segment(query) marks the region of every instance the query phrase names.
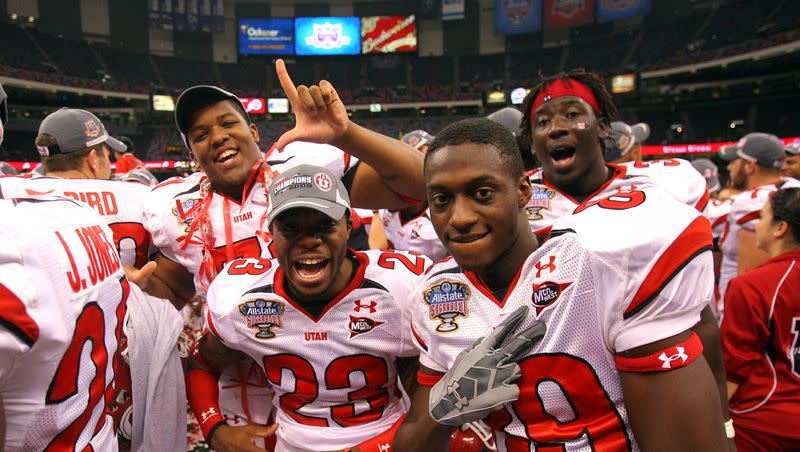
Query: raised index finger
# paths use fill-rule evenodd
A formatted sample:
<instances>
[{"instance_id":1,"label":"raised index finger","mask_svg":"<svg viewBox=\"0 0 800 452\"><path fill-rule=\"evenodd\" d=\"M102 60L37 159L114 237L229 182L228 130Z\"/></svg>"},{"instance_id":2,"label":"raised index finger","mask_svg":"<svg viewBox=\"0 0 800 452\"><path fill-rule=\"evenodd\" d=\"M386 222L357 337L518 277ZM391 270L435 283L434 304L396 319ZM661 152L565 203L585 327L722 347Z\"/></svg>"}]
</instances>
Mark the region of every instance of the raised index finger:
<instances>
[{"instance_id":1,"label":"raised index finger","mask_svg":"<svg viewBox=\"0 0 800 452\"><path fill-rule=\"evenodd\" d=\"M297 107L299 100L297 90L292 80L289 75L284 62L281 58L276 61L276 72L280 83L292 107Z\"/></svg>"}]
</instances>

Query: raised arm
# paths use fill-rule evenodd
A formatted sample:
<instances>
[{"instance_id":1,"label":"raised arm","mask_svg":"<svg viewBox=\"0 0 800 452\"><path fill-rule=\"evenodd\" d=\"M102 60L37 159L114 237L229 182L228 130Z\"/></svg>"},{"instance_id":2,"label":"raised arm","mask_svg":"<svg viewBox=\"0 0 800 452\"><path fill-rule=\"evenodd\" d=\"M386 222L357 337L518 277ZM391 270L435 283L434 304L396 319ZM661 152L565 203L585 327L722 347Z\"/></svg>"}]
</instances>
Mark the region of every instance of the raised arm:
<instances>
[{"instance_id":1,"label":"raised arm","mask_svg":"<svg viewBox=\"0 0 800 452\"><path fill-rule=\"evenodd\" d=\"M295 140L331 144L356 157L361 161L354 180L350 196L353 206L368 208L395 208L404 206L415 200L425 199L425 187L423 177L423 155L405 143L359 126L350 120L344 105L330 82L323 80L317 85L309 87L303 85L295 86L288 73L282 59L275 62L278 78L295 114L296 126L281 136L275 145L279 150Z\"/></svg>"}]
</instances>

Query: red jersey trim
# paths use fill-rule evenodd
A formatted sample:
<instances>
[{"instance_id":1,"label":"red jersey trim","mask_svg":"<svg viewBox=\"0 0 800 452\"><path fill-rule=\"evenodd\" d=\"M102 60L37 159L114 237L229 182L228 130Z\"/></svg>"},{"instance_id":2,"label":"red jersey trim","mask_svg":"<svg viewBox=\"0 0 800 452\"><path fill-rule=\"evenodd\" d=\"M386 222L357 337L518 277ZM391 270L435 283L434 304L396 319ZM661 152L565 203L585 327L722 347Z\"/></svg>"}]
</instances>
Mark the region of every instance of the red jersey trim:
<instances>
[{"instance_id":1,"label":"red jersey trim","mask_svg":"<svg viewBox=\"0 0 800 452\"><path fill-rule=\"evenodd\" d=\"M284 298L287 302L314 322L318 323L331 308L337 304L346 296L362 284L369 261L367 255L363 253L348 249L348 253L352 254L358 259L359 265L353 278L350 282L337 296L327 303L317 319L312 315L298 303L290 298L285 289L285 275L281 267L278 267L275 274L275 283L274 285L275 293Z\"/></svg>"},{"instance_id":2,"label":"red jersey trim","mask_svg":"<svg viewBox=\"0 0 800 452\"><path fill-rule=\"evenodd\" d=\"M32 347L38 339L40 334L39 328L35 321L28 315L26 308L22 301L10 290L4 285L0 283L0 325L4 326L8 330L29 347Z\"/></svg>"},{"instance_id":3,"label":"red jersey trim","mask_svg":"<svg viewBox=\"0 0 800 452\"><path fill-rule=\"evenodd\" d=\"M464 271L464 274L473 285L485 296L501 308L503 308L510 295L514 290L520 278L521 271L524 266L524 263L518 270L514 278L510 284L506 293L502 301L498 301L490 289L484 285L477 274L471 271Z\"/></svg>"},{"instance_id":4,"label":"red jersey trim","mask_svg":"<svg viewBox=\"0 0 800 452\"><path fill-rule=\"evenodd\" d=\"M590 201L599 194L603 192L612 182L625 176L627 167L613 164L605 164L613 173L598 189L584 199L584 202ZM577 206L582 204L569 195L560 190L547 181L542 171L542 181L545 186L561 194Z\"/></svg>"},{"instance_id":5,"label":"red jersey trim","mask_svg":"<svg viewBox=\"0 0 800 452\"><path fill-rule=\"evenodd\" d=\"M728 218L728 214L725 214L716 219L712 225L712 229L717 227L726 222L727 222Z\"/></svg>"},{"instance_id":6,"label":"red jersey trim","mask_svg":"<svg viewBox=\"0 0 800 452\"><path fill-rule=\"evenodd\" d=\"M737 225L742 225L750 221L757 219L759 219L761 214L761 210L756 210L740 217L736 222Z\"/></svg>"},{"instance_id":7,"label":"red jersey trim","mask_svg":"<svg viewBox=\"0 0 800 452\"><path fill-rule=\"evenodd\" d=\"M690 336L686 341L667 347L648 356L633 358L615 355L614 360L618 370L628 372L665 372L684 367L692 363L698 356L702 355L703 350L703 346L699 338L696 333L692 332Z\"/></svg>"},{"instance_id":8,"label":"red jersey trim","mask_svg":"<svg viewBox=\"0 0 800 452\"><path fill-rule=\"evenodd\" d=\"M442 379L445 375L432 375L423 373L419 370L417 373L417 380L420 385L428 387L432 387Z\"/></svg>"},{"instance_id":9,"label":"red jersey trim","mask_svg":"<svg viewBox=\"0 0 800 452\"><path fill-rule=\"evenodd\" d=\"M410 324L412 334L415 339L424 351L427 352L429 351L427 344L425 342L419 335L416 331L413 325L413 323Z\"/></svg>"},{"instance_id":10,"label":"red jersey trim","mask_svg":"<svg viewBox=\"0 0 800 452\"><path fill-rule=\"evenodd\" d=\"M708 204L710 197L710 195L707 187L706 187L703 194L695 206L696 210L703 212L706 207Z\"/></svg>"},{"instance_id":11,"label":"red jersey trim","mask_svg":"<svg viewBox=\"0 0 800 452\"><path fill-rule=\"evenodd\" d=\"M690 223L686 228L661 255L642 283L623 315L623 319L627 319L636 314L649 304L668 283L690 262L697 256L706 251L712 250L712 235L709 221L704 217L700 216Z\"/></svg>"}]
</instances>

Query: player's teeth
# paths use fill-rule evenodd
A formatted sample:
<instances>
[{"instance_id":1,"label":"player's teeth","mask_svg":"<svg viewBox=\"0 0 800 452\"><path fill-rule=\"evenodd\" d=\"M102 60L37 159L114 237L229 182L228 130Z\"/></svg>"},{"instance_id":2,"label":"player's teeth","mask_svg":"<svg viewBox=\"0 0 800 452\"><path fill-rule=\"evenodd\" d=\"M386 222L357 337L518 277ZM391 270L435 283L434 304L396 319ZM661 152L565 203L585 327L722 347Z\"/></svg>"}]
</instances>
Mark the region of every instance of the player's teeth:
<instances>
[{"instance_id":1,"label":"player's teeth","mask_svg":"<svg viewBox=\"0 0 800 452\"><path fill-rule=\"evenodd\" d=\"M314 265L322 262L324 260L322 259L303 259L299 261L299 262L304 265Z\"/></svg>"},{"instance_id":2,"label":"player's teeth","mask_svg":"<svg viewBox=\"0 0 800 452\"><path fill-rule=\"evenodd\" d=\"M220 159L224 159L235 154L237 152L234 150L230 150L223 152L220 157Z\"/></svg>"}]
</instances>

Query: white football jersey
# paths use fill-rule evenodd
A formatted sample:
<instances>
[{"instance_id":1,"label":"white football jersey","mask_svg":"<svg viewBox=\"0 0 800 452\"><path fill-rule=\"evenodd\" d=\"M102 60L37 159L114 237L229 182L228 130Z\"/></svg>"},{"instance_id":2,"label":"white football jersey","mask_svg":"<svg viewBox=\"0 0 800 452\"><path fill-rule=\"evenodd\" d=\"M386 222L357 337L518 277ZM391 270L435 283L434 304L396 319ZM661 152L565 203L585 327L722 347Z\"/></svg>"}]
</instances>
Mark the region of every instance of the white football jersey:
<instances>
[{"instance_id":1,"label":"white football jersey","mask_svg":"<svg viewBox=\"0 0 800 452\"><path fill-rule=\"evenodd\" d=\"M451 258L435 264L419 283L412 315L412 332L421 350L420 363L443 374L452 366L459 353L490 332L512 312L526 304L531 310L519 329L541 320L548 327L545 337L521 361L520 399L490 417L500 450L530 450L533 445L561 448L567 451L602 450L638 450L627 414L614 355L686 331L699 321L701 311L713 295L713 269L709 221L693 209L679 203L666 192L652 186L602 199L555 223L550 238L528 257L502 300L498 300L473 272L462 270Z\"/></svg>"},{"instance_id":2,"label":"white football jersey","mask_svg":"<svg viewBox=\"0 0 800 452\"><path fill-rule=\"evenodd\" d=\"M708 201L708 192L705 180L687 161L677 159L646 162L630 162L623 164L607 164L613 175L597 190L585 199L584 203L605 197L615 192L632 186L644 184L654 184L659 186L680 202L693 207L703 212ZM569 195L561 192L546 180L541 168L528 173L532 188L532 196L527 206L529 222L533 231L538 235L545 236L556 220L573 212L581 203Z\"/></svg>"},{"instance_id":3,"label":"white football jersey","mask_svg":"<svg viewBox=\"0 0 800 452\"><path fill-rule=\"evenodd\" d=\"M781 182L774 184L769 184L746 190L734 197L719 244L722 255L722 260L720 268L720 275L719 288L721 295L718 304L718 314L721 322L724 313L724 294L728 284L738 273L738 265L739 243L738 234L740 230L754 231L760 219L761 210L772 194L780 188L800 187L800 182L791 178L784 178Z\"/></svg>"},{"instance_id":4,"label":"white football jersey","mask_svg":"<svg viewBox=\"0 0 800 452\"><path fill-rule=\"evenodd\" d=\"M721 200L711 199L707 207L705 213L712 226L712 232L714 240L718 240L722 237L730 210L733 203L732 199Z\"/></svg>"},{"instance_id":5,"label":"white football jersey","mask_svg":"<svg viewBox=\"0 0 800 452\"><path fill-rule=\"evenodd\" d=\"M101 215L112 231L115 243L123 264L139 268L147 263L149 250L151 242L150 235L143 226L143 212L146 199L150 191L150 187L144 184L124 181L93 179L69 179L43 176L39 177L19 176L0 177L0 191L5 199L50 196L65 196L89 205Z\"/></svg>"},{"instance_id":6,"label":"white football jersey","mask_svg":"<svg viewBox=\"0 0 800 452\"><path fill-rule=\"evenodd\" d=\"M164 256L179 263L194 275L196 289L201 293L225 263L236 258L249 257L272 258L272 253L269 247L271 240L266 222L268 201L266 189L275 175L304 163L325 167L341 178L356 168L357 160L333 146L300 142L295 142L286 146L283 151L273 148L266 156L267 166L260 171L252 171L245 187L245 196L242 204L216 192L212 193L207 213L211 227L213 268L203 267L203 244L201 240L202 231L196 230L189 237L192 221L202 212L201 185L205 180L205 173L199 172L185 178L173 178L163 182L154 188L144 210L145 226L152 236L154 244Z\"/></svg>"},{"instance_id":7,"label":"white football jersey","mask_svg":"<svg viewBox=\"0 0 800 452\"><path fill-rule=\"evenodd\" d=\"M339 450L356 445L389 429L406 411L398 381L395 360L399 357L417 356L418 352L410 336L408 302L417 279L431 263L427 258L406 253L372 250L349 255L358 262L355 276L348 286L315 317L288 296L285 289L285 277L276 260L241 259L228 263L212 284L208 292L209 330L231 348L243 351L262 367L275 392L273 402L277 409L277 450Z\"/></svg>"},{"instance_id":8,"label":"white football jersey","mask_svg":"<svg viewBox=\"0 0 800 452\"><path fill-rule=\"evenodd\" d=\"M0 227L0 392L5 406L6 450L118 450L112 420L105 411L111 395L110 386L115 374L113 358L118 346L131 287L124 276L109 228L95 211L67 198L0 200L0 217L4 219Z\"/></svg>"},{"instance_id":9,"label":"white football jersey","mask_svg":"<svg viewBox=\"0 0 800 452\"><path fill-rule=\"evenodd\" d=\"M378 213L390 248L424 255L435 261L441 260L450 254L439 239L429 217L429 213L427 209L413 219L403 222L399 211L384 209Z\"/></svg>"}]
</instances>

